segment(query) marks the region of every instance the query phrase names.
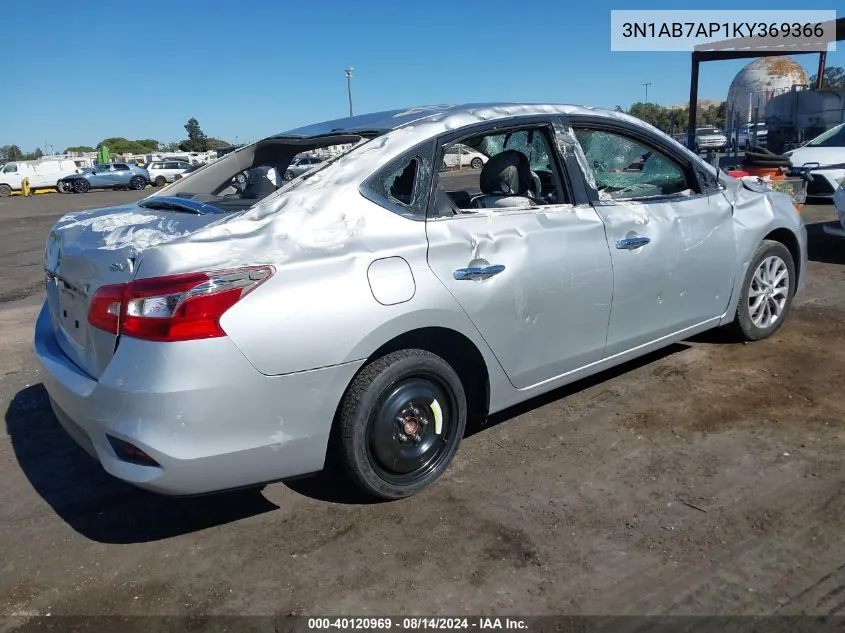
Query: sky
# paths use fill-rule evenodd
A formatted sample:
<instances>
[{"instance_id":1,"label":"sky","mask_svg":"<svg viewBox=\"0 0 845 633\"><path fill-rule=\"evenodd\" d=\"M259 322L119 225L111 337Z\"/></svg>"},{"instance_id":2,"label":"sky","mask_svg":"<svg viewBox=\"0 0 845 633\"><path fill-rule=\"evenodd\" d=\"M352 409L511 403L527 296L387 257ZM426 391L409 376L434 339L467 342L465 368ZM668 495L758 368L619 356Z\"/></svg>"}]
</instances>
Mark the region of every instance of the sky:
<instances>
[{"instance_id":1,"label":"sky","mask_svg":"<svg viewBox=\"0 0 845 633\"><path fill-rule=\"evenodd\" d=\"M613 52L610 45L610 13L612 9L736 9L736 2L643 1L637 4L574 0L431 0L414 3L378 0L336 1L256 0L241 4L219 0L130 3L107 1L68 3L64 0L39 0L36 13L28 2L8 2L3 9L3 22L9 27L4 34L3 95L0 111L0 145L17 144L24 150L60 151L69 145L95 145L106 137L153 138L165 143L185 138L184 122L195 116L206 134L238 144L310 123L348 115L346 68L353 67L353 106L355 114L427 104L499 101L566 103L614 108L645 100L644 82L648 82L648 101L669 105L688 101L690 54L686 52ZM751 59L702 64L698 97L724 100L732 77ZM795 2L784 0L746 0L741 9L795 9ZM845 66L845 42L828 54L828 66ZM800 55L794 58L812 74L816 72L818 55ZM823 0L802 8L835 9L841 1Z\"/></svg>"}]
</instances>

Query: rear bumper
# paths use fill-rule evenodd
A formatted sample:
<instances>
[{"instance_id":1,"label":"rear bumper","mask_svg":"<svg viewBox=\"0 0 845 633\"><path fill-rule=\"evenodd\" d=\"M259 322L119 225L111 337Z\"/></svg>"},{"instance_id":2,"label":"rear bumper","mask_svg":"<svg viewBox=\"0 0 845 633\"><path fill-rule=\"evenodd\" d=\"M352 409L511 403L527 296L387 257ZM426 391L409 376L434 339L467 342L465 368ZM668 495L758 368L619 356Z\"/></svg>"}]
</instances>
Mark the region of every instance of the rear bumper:
<instances>
[{"instance_id":1,"label":"rear bumper","mask_svg":"<svg viewBox=\"0 0 845 633\"><path fill-rule=\"evenodd\" d=\"M273 377L261 375L226 337L182 343L152 343L124 337L101 379L95 380L74 365L56 343L47 309L43 308L36 324L34 347L43 369L43 380L58 420L74 440L101 463L105 470L119 479L156 492L171 495L194 495L264 483L318 471L323 468L330 429L337 405L347 385L364 361ZM160 467L139 465L119 459L106 436L132 443L157 461Z\"/></svg>"}]
</instances>

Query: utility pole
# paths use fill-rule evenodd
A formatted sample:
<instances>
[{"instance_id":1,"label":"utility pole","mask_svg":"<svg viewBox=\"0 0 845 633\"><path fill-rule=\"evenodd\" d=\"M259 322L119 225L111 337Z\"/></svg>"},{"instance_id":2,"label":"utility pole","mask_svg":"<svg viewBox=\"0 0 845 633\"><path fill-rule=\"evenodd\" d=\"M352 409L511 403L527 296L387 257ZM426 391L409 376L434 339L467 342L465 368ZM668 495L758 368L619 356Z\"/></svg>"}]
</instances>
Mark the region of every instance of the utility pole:
<instances>
[{"instance_id":1,"label":"utility pole","mask_svg":"<svg viewBox=\"0 0 845 633\"><path fill-rule=\"evenodd\" d=\"M353 115L352 94L351 83L352 75L354 68L350 67L345 69L345 73L347 80L348 94L349 112L349 116L352 117Z\"/></svg>"},{"instance_id":2,"label":"utility pole","mask_svg":"<svg viewBox=\"0 0 845 633\"><path fill-rule=\"evenodd\" d=\"M648 87L653 84L651 83L653 82L646 82L642 84L641 85L645 86L645 103L648 103Z\"/></svg>"}]
</instances>

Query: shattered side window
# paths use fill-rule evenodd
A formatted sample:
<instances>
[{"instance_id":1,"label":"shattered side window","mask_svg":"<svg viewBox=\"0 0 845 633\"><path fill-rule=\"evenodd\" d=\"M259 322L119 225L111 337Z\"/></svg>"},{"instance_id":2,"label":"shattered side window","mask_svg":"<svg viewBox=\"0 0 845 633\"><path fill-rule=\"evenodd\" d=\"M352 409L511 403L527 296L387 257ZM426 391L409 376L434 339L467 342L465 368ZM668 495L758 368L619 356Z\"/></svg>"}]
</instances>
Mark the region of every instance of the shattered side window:
<instances>
[{"instance_id":1,"label":"shattered side window","mask_svg":"<svg viewBox=\"0 0 845 633\"><path fill-rule=\"evenodd\" d=\"M407 164L396 169L386 175L385 188L391 201L408 206L413 204L419 164L418 160L414 158L410 160Z\"/></svg>"},{"instance_id":2,"label":"shattered side window","mask_svg":"<svg viewBox=\"0 0 845 633\"><path fill-rule=\"evenodd\" d=\"M602 130L576 129L575 134L587 159L587 168L591 170L600 198L605 199L625 199L658 197L693 193L684 170L672 160L637 141L615 133Z\"/></svg>"},{"instance_id":3,"label":"shattered side window","mask_svg":"<svg viewBox=\"0 0 845 633\"><path fill-rule=\"evenodd\" d=\"M425 220L429 187L432 177L433 143L428 143L393 160L362 183L360 190L363 195L373 202L395 213L414 219Z\"/></svg>"}]
</instances>

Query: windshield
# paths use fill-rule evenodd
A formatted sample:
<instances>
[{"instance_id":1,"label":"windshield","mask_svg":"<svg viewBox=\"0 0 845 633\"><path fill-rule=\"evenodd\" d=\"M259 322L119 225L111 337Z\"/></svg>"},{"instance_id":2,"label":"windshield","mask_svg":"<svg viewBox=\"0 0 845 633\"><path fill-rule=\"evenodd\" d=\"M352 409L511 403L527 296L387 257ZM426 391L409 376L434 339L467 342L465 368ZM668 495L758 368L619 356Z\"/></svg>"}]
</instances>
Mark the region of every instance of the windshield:
<instances>
[{"instance_id":1,"label":"windshield","mask_svg":"<svg viewBox=\"0 0 845 633\"><path fill-rule=\"evenodd\" d=\"M172 185L145 200L144 207L155 208L159 204L164 208L172 209L178 198L205 205L186 205L183 210L201 213L215 211L240 211L250 208L284 187L293 186L311 176L375 135L345 135L305 138L273 137L233 151L210 163L187 171ZM322 160L293 169L297 162L305 157L318 157Z\"/></svg>"},{"instance_id":2,"label":"windshield","mask_svg":"<svg viewBox=\"0 0 845 633\"><path fill-rule=\"evenodd\" d=\"M815 147L845 147L845 122L827 131L808 142L806 146Z\"/></svg>"}]
</instances>

